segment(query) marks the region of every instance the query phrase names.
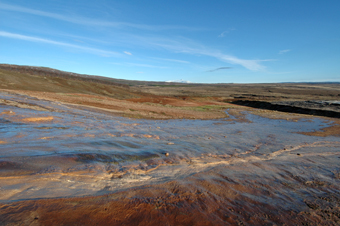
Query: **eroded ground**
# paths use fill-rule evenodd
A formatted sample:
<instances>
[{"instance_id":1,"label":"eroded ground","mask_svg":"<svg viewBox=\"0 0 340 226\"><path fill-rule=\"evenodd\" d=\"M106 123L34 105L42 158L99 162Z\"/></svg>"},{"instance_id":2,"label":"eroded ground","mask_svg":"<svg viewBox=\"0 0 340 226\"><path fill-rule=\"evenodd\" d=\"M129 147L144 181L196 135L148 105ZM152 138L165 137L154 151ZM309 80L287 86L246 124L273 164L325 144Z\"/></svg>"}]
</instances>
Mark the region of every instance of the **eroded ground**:
<instances>
[{"instance_id":1,"label":"eroded ground","mask_svg":"<svg viewBox=\"0 0 340 226\"><path fill-rule=\"evenodd\" d=\"M340 140L339 121L335 119L252 109L212 100L208 102L184 100L179 102L176 98L163 98L164 103L150 99L139 99L119 100L85 94L62 94L16 91L17 94L1 92L0 120L0 225L231 225L340 225ZM128 110L146 116L151 112L155 118L175 118L170 120L151 120L121 117Z\"/></svg>"}]
</instances>

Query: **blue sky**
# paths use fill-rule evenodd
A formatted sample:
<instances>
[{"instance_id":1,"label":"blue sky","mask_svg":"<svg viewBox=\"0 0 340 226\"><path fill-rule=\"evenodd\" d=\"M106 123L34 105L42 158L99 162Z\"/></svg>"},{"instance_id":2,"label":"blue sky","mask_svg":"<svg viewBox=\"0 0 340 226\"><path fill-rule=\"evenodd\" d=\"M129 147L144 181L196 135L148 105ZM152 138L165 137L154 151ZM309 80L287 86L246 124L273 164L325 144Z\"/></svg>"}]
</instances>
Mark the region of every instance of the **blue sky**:
<instances>
[{"instance_id":1,"label":"blue sky","mask_svg":"<svg viewBox=\"0 0 340 226\"><path fill-rule=\"evenodd\" d=\"M103 0L0 0L0 63L41 66L79 73L105 76L115 78L138 80L167 81L186 81L202 83L239 83L340 81L340 0L321 1L307 0L233 0L167 1L161 0L145 1L131 0L125 1Z\"/></svg>"}]
</instances>

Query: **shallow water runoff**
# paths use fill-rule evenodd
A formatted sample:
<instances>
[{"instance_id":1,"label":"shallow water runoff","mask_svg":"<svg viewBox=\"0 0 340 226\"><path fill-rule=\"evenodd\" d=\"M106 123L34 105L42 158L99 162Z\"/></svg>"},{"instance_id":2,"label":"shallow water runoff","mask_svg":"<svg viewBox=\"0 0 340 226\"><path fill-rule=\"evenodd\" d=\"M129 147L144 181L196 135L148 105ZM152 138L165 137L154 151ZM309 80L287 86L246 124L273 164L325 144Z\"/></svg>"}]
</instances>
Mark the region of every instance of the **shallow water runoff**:
<instances>
[{"instance_id":1,"label":"shallow water runoff","mask_svg":"<svg viewBox=\"0 0 340 226\"><path fill-rule=\"evenodd\" d=\"M47 198L78 197L108 194L148 185L157 185L171 181L184 181L204 190L197 180L203 180L207 183L233 187L234 197L238 194L248 198L242 205L250 205L249 199L259 202L278 205L285 210L308 209L307 201L314 197L332 197L330 203L336 208L339 200L340 156L340 139L336 136L321 137L304 135L303 132L314 132L330 126L333 122L323 118L311 117L294 120L264 118L246 111L241 112L242 120L229 114L229 118L214 120L146 120L125 118L59 103L39 100L25 96L1 93L0 97L3 101L0 107L0 203L10 203L16 201ZM241 184L244 188L236 187L235 184Z\"/></svg>"}]
</instances>

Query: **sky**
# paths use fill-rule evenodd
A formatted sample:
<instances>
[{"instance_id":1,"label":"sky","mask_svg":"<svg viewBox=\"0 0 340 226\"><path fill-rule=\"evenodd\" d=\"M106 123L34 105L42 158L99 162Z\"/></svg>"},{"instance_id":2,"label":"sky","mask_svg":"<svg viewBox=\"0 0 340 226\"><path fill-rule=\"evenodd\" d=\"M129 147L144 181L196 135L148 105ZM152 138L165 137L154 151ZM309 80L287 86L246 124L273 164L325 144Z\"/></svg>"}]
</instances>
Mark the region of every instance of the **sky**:
<instances>
[{"instance_id":1,"label":"sky","mask_svg":"<svg viewBox=\"0 0 340 226\"><path fill-rule=\"evenodd\" d=\"M312 0L190 0L150 0L146 1L134 0L121 1L109 0L0 0L0 63L48 67L71 72L132 80L155 81L175 81L199 83L263 83L286 82L320 82L327 81L340 82L340 0Z\"/></svg>"}]
</instances>

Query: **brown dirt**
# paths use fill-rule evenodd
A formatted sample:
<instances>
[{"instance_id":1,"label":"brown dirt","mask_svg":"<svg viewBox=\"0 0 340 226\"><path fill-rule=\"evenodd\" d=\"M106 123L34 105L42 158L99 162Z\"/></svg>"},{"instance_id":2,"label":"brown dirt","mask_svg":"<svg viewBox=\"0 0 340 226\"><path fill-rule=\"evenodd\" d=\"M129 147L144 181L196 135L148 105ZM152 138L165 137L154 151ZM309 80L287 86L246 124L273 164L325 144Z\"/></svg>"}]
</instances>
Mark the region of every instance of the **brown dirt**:
<instances>
[{"instance_id":1,"label":"brown dirt","mask_svg":"<svg viewBox=\"0 0 340 226\"><path fill-rule=\"evenodd\" d=\"M51 121L55 118L51 116L47 116L49 117L36 117L26 118L21 121L26 122L38 122L47 121Z\"/></svg>"},{"instance_id":2,"label":"brown dirt","mask_svg":"<svg viewBox=\"0 0 340 226\"><path fill-rule=\"evenodd\" d=\"M334 124L330 126L317 131L309 132L302 132L299 134L302 134L310 136L317 136L321 137L334 136L340 137L340 120L337 120L332 123Z\"/></svg>"},{"instance_id":3,"label":"brown dirt","mask_svg":"<svg viewBox=\"0 0 340 226\"><path fill-rule=\"evenodd\" d=\"M0 115L15 115L16 113L12 111L4 111L0 113Z\"/></svg>"},{"instance_id":4,"label":"brown dirt","mask_svg":"<svg viewBox=\"0 0 340 226\"><path fill-rule=\"evenodd\" d=\"M222 110L230 105L226 103L208 101L210 102L201 102L185 101L174 98L161 97L155 98L143 99L121 100L109 97L94 95L74 93L55 93L18 90L13 91L7 90L3 90L5 91L18 94L26 95L40 99L59 102L79 106L92 108L130 117L160 119L174 119L178 118L195 119L210 119L223 118L228 116ZM214 106L218 106L218 108L197 109L194 107L207 106L205 105ZM153 104L155 103L159 103L164 101L165 104ZM147 100L152 102L146 102Z\"/></svg>"},{"instance_id":5,"label":"brown dirt","mask_svg":"<svg viewBox=\"0 0 340 226\"><path fill-rule=\"evenodd\" d=\"M246 186L250 182L235 181L221 174L208 173L216 179L203 180L193 176L185 181L174 181L159 185L152 185L108 195L92 197L51 199L23 201L7 204L0 204L0 219L3 225L230 225L331 225L339 220L339 215L336 208L330 211L327 206L320 206L320 201L311 198L304 200L304 211L298 211L292 208L286 209L279 205L264 202L251 197L261 196L266 193L270 186L261 185L253 186ZM328 201L332 206L336 200L329 199ZM307 183L308 187L312 185ZM292 197L288 199L293 201Z\"/></svg>"}]
</instances>

